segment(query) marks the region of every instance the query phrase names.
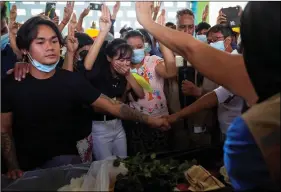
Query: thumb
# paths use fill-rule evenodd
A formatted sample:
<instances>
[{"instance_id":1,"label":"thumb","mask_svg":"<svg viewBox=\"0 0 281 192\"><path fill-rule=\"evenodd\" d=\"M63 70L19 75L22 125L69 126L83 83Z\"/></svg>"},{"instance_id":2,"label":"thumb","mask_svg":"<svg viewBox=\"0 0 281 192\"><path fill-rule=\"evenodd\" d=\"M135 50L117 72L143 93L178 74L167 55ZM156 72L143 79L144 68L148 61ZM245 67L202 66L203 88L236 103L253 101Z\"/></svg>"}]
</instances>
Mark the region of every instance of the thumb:
<instances>
[{"instance_id":1,"label":"thumb","mask_svg":"<svg viewBox=\"0 0 281 192\"><path fill-rule=\"evenodd\" d=\"M5 73L8 75L10 75L14 72L14 68L9 70Z\"/></svg>"}]
</instances>

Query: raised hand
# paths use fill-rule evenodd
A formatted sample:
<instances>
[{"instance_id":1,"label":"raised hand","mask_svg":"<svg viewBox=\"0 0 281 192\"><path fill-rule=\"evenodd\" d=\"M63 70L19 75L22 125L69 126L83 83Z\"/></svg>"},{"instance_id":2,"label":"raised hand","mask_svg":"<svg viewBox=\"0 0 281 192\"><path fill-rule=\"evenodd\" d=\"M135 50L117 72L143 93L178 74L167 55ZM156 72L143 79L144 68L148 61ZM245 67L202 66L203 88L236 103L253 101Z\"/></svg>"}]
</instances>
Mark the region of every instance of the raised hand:
<instances>
[{"instance_id":1,"label":"raised hand","mask_svg":"<svg viewBox=\"0 0 281 192\"><path fill-rule=\"evenodd\" d=\"M110 30L112 23L111 24L110 13L109 9L104 3L102 6L101 12L102 12L101 16L99 20L100 31L103 32L104 32L108 33Z\"/></svg>"},{"instance_id":2,"label":"raised hand","mask_svg":"<svg viewBox=\"0 0 281 192\"><path fill-rule=\"evenodd\" d=\"M222 24L227 22L226 16L222 11L221 9L219 12L219 14L217 18L217 24Z\"/></svg>"},{"instance_id":3,"label":"raised hand","mask_svg":"<svg viewBox=\"0 0 281 192\"><path fill-rule=\"evenodd\" d=\"M162 9L161 13L157 19L157 23L163 26L165 26L166 20L166 18L165 13L166 13L165 9Z\"/></svg>"},{"instance_id":4,"label":"raised hand","mask_svg":"<svg viewBox=\"0 0 281 192\"><path fill-rule=\"evenodd\" d=\"M158 14L159 11L162 3L161 1L157 1L155 6L153 6L153 10L154 14Z\"/></svg>"},{"instance_id":5,"label":"raised hand","mask_svg":"<svg viewBox=\"0 0 281 192\"><path fill-rule=\"evenodd\" d=\"M202 21L206 22L209 12L209 5L206 5L202 14Z\"/></svg>"},{"instance_id":6,"label":"raised hand","mask_svg":"<svg viewBox=\"0 0 281 192\"><path fill-rule=\"evenodd\" d=\"M66 7L64 9L63 21L62 22L66 24L68 23L70 19L73 12L74 6L74 1L70 1L70 3L68 0Z\"/></svg>"},{"instance_id":7,"label":"raised hand","mask_svg":"<svg viewBox=\"0 0 281 192\"><path fill-rule=\"evenodd\" d=\"M150 22L154 20L152 18L151 15L152 17L153 2L144 2L138 1L134 4L136 4L136 14L138 22L142 25L147 22Z\"/></svg>"},{"instance_id":8,"label":"raised hand","mask_svg":"<svg viewBox=\"0 0 281 192\"><path fill-rule=\"evenodd\" d=\"M19 27L19 23L18 23L15 21L11 21L11 23L10 21L8 26L9 28L9 32L13 34L13 35L17 35L17 34Z\"/></svg>"},{"instance_id":9,"label":"raised hand","mask_svg":"<svg viewBox=\"0 0 281 192\"><path fill-rule=\"evenodd\" d=\"M78 48L79 44L77 38L75 38L75 31L77 24L77 20L76 15L77 14L73 13L72 18L69 24L68 23L68 28L67 45L67 50L70 52L75 53Z\"/></svg>"},{"instance_id":10,"label":"raised hand","mask_svg":"<svg viewBox=\"0 0 281 192\"><path fill-rule=\"evenodd\" d=\"M55 15L53 19L52 20L58 27L59 24L59 18L56 14L55 12Z\"/></svg>"},{"instance_id":11,"label":"raised hand","mask_svg":"<svg viewBox=\"0 0 281 192\"><path fill-rule=\"evenodd\" d=\"M113 16L115 16L115 18L120 8L120 1L117 1L115 5L113 7Z\"/></svg>"},{"instance_id":12,"label":"raised hand","mask_svg":"<svg viewBox=\"0 0 281 192\"><path fill-rule=\"evenodd\" d=\"M88 6L87 9L86 7L80 15L80 17L84 18L85 17L89 14L90 10Z\"/></svg>"},{"instance_id":13,"label":"raised hand","mask_svg":"<svg viewBox=\"0 0 281 192\"><path fill-rule=\"evenodd\" d=\"M189 96L193 96L197 97L201 96L201 89L191 82L187 80L184 80L182 83L182 91L184 95Z\"/></svg>"},{"instance_id":14,"label":"raised hand","mask_svg":"<svg viewBox=\"0 0 281 192\"><path fill-rule=\"evenodd\" d=\"M16 21L17 13L17 7L15 4L11 7L13 8L10 10L10 22L15 22Z\"/></svg>"}]
</instances>

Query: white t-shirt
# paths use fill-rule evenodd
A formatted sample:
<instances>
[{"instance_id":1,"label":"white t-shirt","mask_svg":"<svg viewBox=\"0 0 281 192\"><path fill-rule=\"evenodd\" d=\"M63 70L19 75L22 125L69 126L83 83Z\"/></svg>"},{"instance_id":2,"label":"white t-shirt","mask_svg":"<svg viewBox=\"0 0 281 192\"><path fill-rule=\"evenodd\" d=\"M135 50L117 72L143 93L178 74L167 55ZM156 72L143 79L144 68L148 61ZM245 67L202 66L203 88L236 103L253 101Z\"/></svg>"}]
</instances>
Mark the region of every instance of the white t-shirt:
<instances>
[{"instance_id":1,"label":"white t-shirt","mask_svg":"<svg viewBox=\"0 0 281 192\"><path fill-rule=\"evenodd\" d=\"M225 134L226 133L229 126L235 118L241 115L243 106L243 98L242 98L239 96L235 95L223 87L221 86L214 90L214 91L216 94L218 101L218 118L220 126L221 132Z\"/></svg>"},{"instance_id":2,"label":"white t-shirt","mask_svg":"<svg viewBox=\"0 0 281 192\"><path fill-rule=\"evenodd\" d=\"M244 99L239 96L235 95L228 90L221 86L214 90L216 94L218 101L218 118L220 125L221 132L225 134L226 133L229 126L235 118L241 115L243 106L243 100ZM230 54L239 54L236 49Z\"/></svg>"}]
</instances>

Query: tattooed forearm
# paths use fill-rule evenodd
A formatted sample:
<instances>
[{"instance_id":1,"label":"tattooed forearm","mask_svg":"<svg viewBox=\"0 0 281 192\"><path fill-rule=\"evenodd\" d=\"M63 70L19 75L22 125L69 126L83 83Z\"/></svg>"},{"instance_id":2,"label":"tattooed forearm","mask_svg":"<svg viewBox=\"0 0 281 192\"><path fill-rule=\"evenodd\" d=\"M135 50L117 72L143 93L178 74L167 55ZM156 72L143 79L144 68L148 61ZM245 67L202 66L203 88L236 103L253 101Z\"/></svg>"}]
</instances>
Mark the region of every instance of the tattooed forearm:
<instances>
[{"instance_id":1,"label":"tattooed forearm","mask_svg":"<svg viewBox=\"0 0 281 192\"><path fill-rule=\"evenodd\" d=\"M17 161L16 152L15 148L14 143L9 133L1 133L1 145L3 156L7 164L8 169L12 170L17 169L19 169L18 163Z\"/></svg>"},{"instance_id":2,"label":"tattooed forearm","mask_svg":"<svg viewBox=\"0 0 281 192\"><path fill-rule=\"evenodd\" d=\"M129 120L136 121L143 123L148 123L149 117L149 116L138 111L131 108L127 105L125 104L121 104L120 109L120 116L121 118Z\"/></svg>"},{"instance_id":3,"label":"tattooed forearm","mask_svg":"<svg viewBox=\"0 0 281 192\"><path fill-rule=\"evenodd\" d=\"M143 123L149 123L149 116L131 108L127 105L117 100L114 100L110 98L105 95L102 94L100 97L109 101L114 105L117 107L118 107L118 111L115 111L113 115L117 116L122 119L127 120L137 121Z\"/></svg>"},{"instance_id":4,"label":"tattooed forearm","mask_svg":"<svg viewBox=\"0 0 281 192\"><path fill-rule=\"evenodd\" d=\"M100 97L109 101L113 104L121 104L121 102L117 100L112 99L107 96L103 94L102 93Z\"/></svg>"}]
</instances>

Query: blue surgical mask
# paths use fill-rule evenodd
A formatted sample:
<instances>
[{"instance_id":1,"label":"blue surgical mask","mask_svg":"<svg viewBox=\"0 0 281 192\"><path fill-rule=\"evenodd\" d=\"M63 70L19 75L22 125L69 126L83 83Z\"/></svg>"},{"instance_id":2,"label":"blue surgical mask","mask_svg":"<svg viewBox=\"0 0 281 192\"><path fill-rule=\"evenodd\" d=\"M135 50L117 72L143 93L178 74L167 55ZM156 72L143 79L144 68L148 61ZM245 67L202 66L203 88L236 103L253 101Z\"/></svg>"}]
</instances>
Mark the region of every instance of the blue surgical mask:
<instances>
[{"instance_id":1,"label":"blue surgical mask","mask_svg":"<svg viewBox=\"0 0 281 192\"><path fill-rule=\"evenodd\" d=\"M1 36L1 51L4 50L9 42L9 34L8 33L6 34Z\"/></svg>"},{"instance_id":2,"label":"blue surgical mask","mask_svg":"<svg viewBox=\"0 0 281 192\"><path fill-rule=\"evenodd\" d=\"M37 69L42 72L46 72L46 73L50 72L55 69L60 60L58 60L55 64L49 65L45 65L40 63L31 57L31 56L28 52L28 56L30 60L32 65Z\"/></svg>"},{"instance_id":3,"label":"blue surgical mask","mask_svg":"<svg viewBox=\"0 0 281 192\"><path fill-rule=\"evenodd\" d=\"M223 51L225 51L224 41L218 41L214 43L210 43L210 46L216 49Z\"/></svg>"},{"instance_id":4,"label":"blue surgical mask","mask_svg":"<svg viewBox=\"0 0 281 192\"><path fill-rule=\"evenodd\" d=\"M133 52L132 61L131 59L132 64L137 64L141 63L145 56L145 50L143 49L135 49Z\"/></svg>"},{"instance_id":5,"label":"blue surgical mask","mask_svg":"<svg viewBox=\"0 0 281 192\"><path fill-rule=\"evenodd\" d=\"M150 53L152 49L150 44L149 43L145 43L145 47L144 51L147 53Z\"/></svg>"},{"instance_id":6,"label":"blue surgical mask","mask_svg":"<svg viewBox=\"0 0 281 192\"><path fill-rule=\"evenodd\" d=\"M207 43L207 39L206 35L197 35L196 38L200 41L204 43Z\"/></svg>"}]
</instances>

